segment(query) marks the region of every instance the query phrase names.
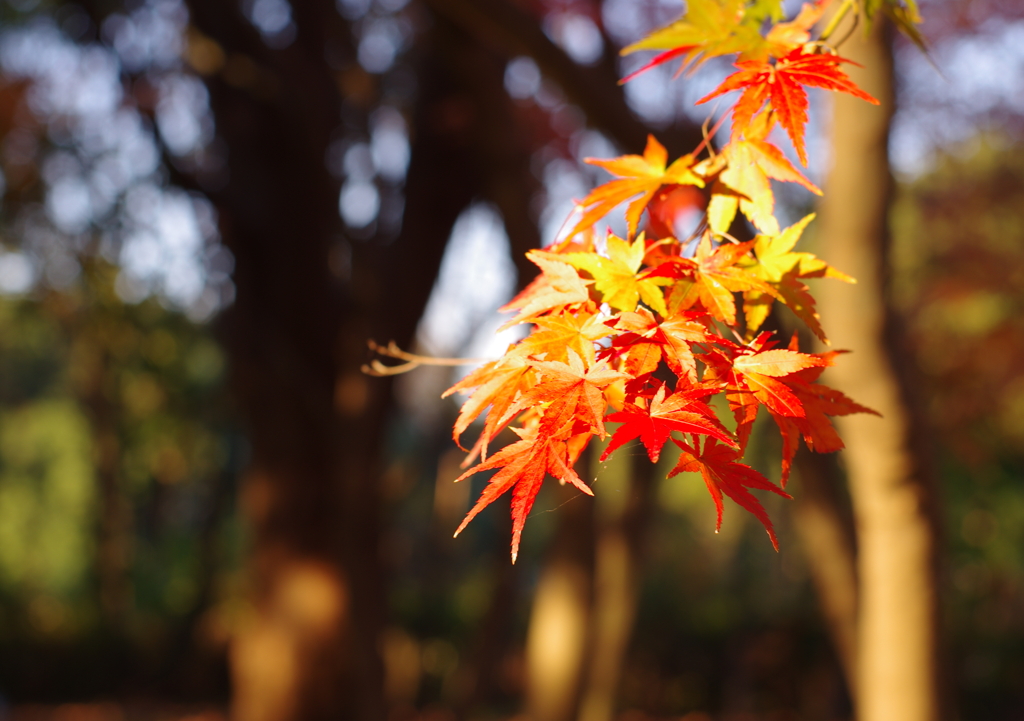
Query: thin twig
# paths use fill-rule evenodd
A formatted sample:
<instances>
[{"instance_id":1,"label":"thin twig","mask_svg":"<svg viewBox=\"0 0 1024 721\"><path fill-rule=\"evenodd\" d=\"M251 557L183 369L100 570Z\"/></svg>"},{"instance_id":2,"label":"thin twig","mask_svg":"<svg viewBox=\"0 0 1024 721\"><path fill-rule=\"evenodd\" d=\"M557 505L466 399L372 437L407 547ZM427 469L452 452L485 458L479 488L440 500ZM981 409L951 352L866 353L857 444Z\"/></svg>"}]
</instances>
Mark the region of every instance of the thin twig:
<instances>
[{"instance_id":1,"label":"thin twig","mask_svg":"<svg viewBox=\"0 0 1024 721\"><path fill-rule=\"evenodd\" d=\"M712 128L709 134L706 134L701 142L691 154L695 159L705 147L708 147L710 155L714 158L714 153L711 149L710 141L721 127L725 120L726 114L723 114Z\"/></svg>"},{"instance_id":2,"label":"thin twig","mask_svg":"<svg viewBox=\"0 0 1024 721\"><path fill-rule=\"evenodd\" d=\"M457 366L468 365L486 362L491 359L459 358L437 358L418 355L401 350L394 341L390 341L387 346L382 346L370 339L367 344L371 350L385 357L405 361L404 363L394 366L387 366L378 359L374 359L368 364L364 364L361 369L366 374L378 377L396 375L408 372L422 365L433 366Z\"/></svg>"}]
</instances>

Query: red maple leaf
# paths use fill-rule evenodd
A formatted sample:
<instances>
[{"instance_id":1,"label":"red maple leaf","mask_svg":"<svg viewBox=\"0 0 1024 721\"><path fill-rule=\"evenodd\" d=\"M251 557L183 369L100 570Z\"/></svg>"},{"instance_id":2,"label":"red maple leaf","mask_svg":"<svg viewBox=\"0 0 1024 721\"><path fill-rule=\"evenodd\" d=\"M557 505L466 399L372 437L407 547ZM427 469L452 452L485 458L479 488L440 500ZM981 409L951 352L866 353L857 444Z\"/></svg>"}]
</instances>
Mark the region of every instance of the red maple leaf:
<instances>
[{"instance_id":1,"label":"red maple leaf","mask_svg":"<svg viewBox=\"0 0 1024 721\"><path fill-rule=\"evenodd\" d=\"M843 449L844 444L830 420L829 416L842 416L857 413L866 413L878 416L878 412L856 403L839 391L817 383L802 383L793 385L792 389L804 408L804 417L785 417L772 413L773 417L780 430L783 441L781 482L784 488L789 476L794 458L801 436L811 452L830 453Z\"/></svg>"},{"instance_id":2,"label":"red maple leaf","mask_svg":"<svg viewBox=\"0 0 1024 721\"><path fill-rule=\"evenodd\" d=\"M626 405L623 410L609 415L606 421L623 423L613 434L612 439L600 458L602 462L614 451L625 443L638 437L644 445L652 462L657 463L661 450L673 431L712 436L730 445L735 445L709 406L694 397L694 395L703 396L709 392L705 389L698 389L696 393L684 391L674 393L666 398L667 387L662 384L648 404L641 404L644 399L638 398L639 403Z\"/></svg>"},{"instance_id":3,"label":"red maple leaf","mask_svg":"<svg viewBox=\"0 0 1024 721\"><path fill-rule=\"evenodd\" d=\"M624 359L622 369L636 377L652 372L662 358L678 378L686 377L693 383L697 382L696 363L690 347L690 343L709 343L715 340L696 318L707 317L703 312L677 312L659 323L653 314L645 308L640 308L635 312L624 312L608 323L622 333L613 340L612 350L621 351Z\"/></svg>"},{"instance_id":4,"label":"red maple leaf","mask_svg":"<svg viewBox=\"0 0 1024 721\"><path fill-rule=\"evenodd\" d=\"M769 333L763 333L742 350L735 346L724 346L703 356L708 368L704 378L705 382L717 382L725 385L726 397L737 423L736 433L741 449L745 448L759 405L764 405L773 415L789 418L805 418L806 412L801 397L794 388L807 386L809 382L806 372L815 371L819 374L824 367L830 365L834 354L805 354L792 349L773 349L775 343Z\"/></svg>"},{"instance_id":5,"label":"red maple leaf","mask_svg":"<svg viewBox=\"0 0 1024 721\"><path fill-rule=\"evenodd\" d=\"M540 373L543 380L520 397L506 414L510 417L525 409L545 406L539 427L541 434L552 436L563 434L571 424L583 423L594 433L603 438L606 434L603 423L604 412L607 405L602 389L618 380L627 377L625 373L609 369L601 362L587 369L581 359L571 348L568 352L568 364L556 361L530 361L531 365Z\"/></svg>"},{"instance_id":6,"label":"red maple leaf","mask_svg":"<svg viewBox=\"0 0 1024 721\"><path fill-rule=\"evenodd\" d=\"M479 498L455 532L456 537L478 513L508 490L514 487L511 508L513 524L511 551L512 562L515 563L525 522L546 475L550 474L562 482L568 482L587 495L594 495L572 467L572 460L566 441L543 436L535 428L528 430L512 429L521 436L520 440L503 448L489 459L478 464L455 480L461 481L481 471L501 468L491 479Z\"/></svg>"},{"instance_id":7,"label":"red maple leaf","mask_svg":"<svg viewBox=\"0 0 1024 721\"><path fill-rule=\"evenodd\" d=\"M694 448L683 442L673 439L682 451L679 462L669 474L669 478L683 472L700 472L715 503L717 513L716 532L720 529L723 515L723 493L751 513L763 524L777 552L778 544L771 521L762 505L747 489L754 488L770 491L787 499L791 497L757 471L735 461L741 454L735 449L721 444L713 438L707 436L702 453L697 444Z\"/></svg>"},{"instance_id":8,"label":"red maple leaf","mask_svg":"<svg viewBox=\"0 0 1024 721\"><path fill-rule=\"evenodd\" d=\"M808 101L805 86L845 92L874 104L879 102L855 85L839 66L843 63L855 63L839 56L826 53L808 53L800 46L774 62L767 60L751 60L734 63L739 70L725 79L717 89L697 102L701 104L730 91L743 89L743 93L733 109L733 138L737 137L749 127L753 118L767 102L792 141L802 164L808 165L804 140L804 131L808 118Z\"/></svg>"},{"instance_id":9,"label":"red maple leaf","mask_svg":"<svg viewBox=\"0 0 1024 721\"><path fill-rule=\"evenodd\" d=\"M648 277L690 278L692 282L687 290L672 306L677 310L684 310L698 303L714 317L732 326L736 324L736 310L734 292L755 290L779 297L776 290L735 264L750 252L753 241L737 244L724 243L716 248L712 245L711 236L708 232L698 245L694 259L676 257L646 273Z\"/></svg>"}]
</instances>

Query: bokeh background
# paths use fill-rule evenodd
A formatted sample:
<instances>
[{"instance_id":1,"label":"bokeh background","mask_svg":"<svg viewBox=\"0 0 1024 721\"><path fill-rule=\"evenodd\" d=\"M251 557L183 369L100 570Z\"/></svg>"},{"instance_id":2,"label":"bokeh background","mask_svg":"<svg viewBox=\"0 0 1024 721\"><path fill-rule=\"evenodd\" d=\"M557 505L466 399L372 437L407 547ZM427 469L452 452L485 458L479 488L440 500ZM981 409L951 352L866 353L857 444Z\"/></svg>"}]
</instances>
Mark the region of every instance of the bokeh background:
<instances>
[{"instance_id":1,"label":"bokeh background","mask_svg":"<svg viewBox=\"0 0 1024 721\"><path fill-rule=\"evenodd\" d=\"M715 535L713 505L698 479L666 477L637 451L588 468L596 500L551 485L538 499L517 565L508 564L508 516L498 503L453 541L451 534L485 480L453 485L462 455L449 439L456 403L438 398L461 370L427 368L386 380L363 375L370 338L435 356L495 356L515 335L496 336L497 308L532 276L524 251L555 240L576 200L605 177L581 159L639 151L652 131L677 155L695 146L707 111L691 106L729 71L720 62L679 80L662 66L621 87L616 81L646 58L618 56L618 49L681 14L678 0L2 0L0 18L0 718L99 721L195 719L462 719L763 721L851 719L853 714L849 625L856 585L828 584L813 560L828 544L799 508L802 487L829 509L832 531L849 541L829 565L852 569L857 547L843 457L798 469L793 502L766 499L783 547L775 554L759 526L733 506ZM929 476L938 599L943 711L951 718L1010 721L1024 712L1024 7L1014 0L932 0L922 3L929 57L901 38L880 40L894 54L895 106L882 178L889 229L885 306L900 328L898 355ZM813 97L811 179L826 184L833 157L829 104ZM751 446L752 464L777 479L778 440L764 427ZM808 193L778 189L790 222L813 208ZM829 260L829 237L810 234L813 250Z\"/></svg>"}]
</instances>

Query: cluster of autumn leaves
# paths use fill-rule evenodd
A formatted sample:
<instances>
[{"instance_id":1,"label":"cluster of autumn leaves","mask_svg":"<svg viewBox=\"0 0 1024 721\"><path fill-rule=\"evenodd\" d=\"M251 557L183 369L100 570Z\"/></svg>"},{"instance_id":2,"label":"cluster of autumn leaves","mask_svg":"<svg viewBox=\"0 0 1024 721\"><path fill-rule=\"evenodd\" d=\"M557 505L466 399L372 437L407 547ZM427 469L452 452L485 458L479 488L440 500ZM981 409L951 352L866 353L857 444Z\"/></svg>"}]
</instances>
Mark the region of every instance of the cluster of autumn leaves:
<instances>
[{"instance_id":1,"label":"cluster of autumn leaves","mask_svg":"<svg viewBox=\"0 0 1024 721\"><path fill-rule=\"evenodd\" d=\"M793 182L819 192L768 138L776 123L787 133L801 162L806 163L807 86L845 92L875 103L843 73L843 60L826 44L828 28L814 41L810 34L831 0L806 4L794 20L782 23L780 0L689 0L686 16L624 51L661 50L645 68L679 58L691 68L714 56L737 54L736 71L700 103L733 91L742 92L731 111L731 135L716 153L708 143L669 164L666 150L652 136L643 154L590 162L617 177L589 193L578 206L579 220L561 243L527 254L541 274L501 311L517 313L504 327L528 323L532 330L501 357L478 368L445 393L469 393L453 429L456 442L481 415L484 423L468 462L479 461L457 480L485 471L496 471L455 535L485 507L511 489L514 562L525 522L546 475L593 495L573 467L592 439L611 436L601 460L637 438L655 463L669 440L681 450L672 473L700 472L721 516L725 495L760 519L777 548L771 522L751 488L782 494L799 441L818 453L836 451L843 446L828 417L872 411L816 381L838 352L804 353L795 338L785 345L762 328L775 301L784 304L823 341L827 342L805 278L827 277L854 282L813 255L792 250L813 215L783 230L776 221L771 180ZM653 201L685 185L700 188L707 199L705 219L690 238L675 238L669 225L654 222ZM781 482L778 486L741 461L760 408L776 422L783 440ZM595 225L621 204L626 204L626 238L595 233ZM896 0L882 0L876 9L913 26L917 10ZM739 212L761 233L742 243L729 233ZM733 421L725 425L708 402L723 394ZM490 447L506 427L519 438L492 453ZM650 219L644 232L640 230L645 209Z\"/></svg>"}]
</instances>

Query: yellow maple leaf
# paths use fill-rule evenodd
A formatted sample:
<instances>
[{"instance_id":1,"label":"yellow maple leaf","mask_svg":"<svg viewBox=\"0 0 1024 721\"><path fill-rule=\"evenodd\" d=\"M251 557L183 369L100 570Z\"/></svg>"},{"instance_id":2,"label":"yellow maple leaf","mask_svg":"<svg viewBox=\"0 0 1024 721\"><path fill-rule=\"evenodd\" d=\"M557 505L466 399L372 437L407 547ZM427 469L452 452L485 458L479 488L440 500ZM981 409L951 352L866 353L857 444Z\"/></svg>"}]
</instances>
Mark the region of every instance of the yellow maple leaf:
<instances>
[{"instance_id":1,"label":"yellow maple leaf","mask_svg":"<svg viewBox=\"0 0 1024 721\"><path fill-rule=\"evenodd\" d=\"M668 315L660 286L669 285L672 281L664 277L644 278L637 277L646 251L644 235L642 233L632 244L614 235L609 235L607 241L607 257L592 253L572 253L561 255L562 259L574 267L589 273L594 280L594 289L601 294L603 302L618 310L635 311L640 300L662 316Z\"/></svg>"},{"instance_id":2,"label":"yellow maple leaf","mask_svg":"<svg viewBox=\"0 0 1024 721\"><path fill-rule=\"evenodd\" d=\"M708 209L708 224L715 233L727 233L738 209L763 233L774 235L780 233L778 223L774 216L774 197L770 180L798 183L814 193L821 196L821 191L795 168L778 147L762 139L733 139L723 148L720 155L702 169L705 173L714 170L714 163L726 166L719 173L712 189L712 196Z\"/></svg>"},{"instance_id":3,"label":"yellow maple leaf","mask_svg":"<svg viewBox=\"0 0 1024 721\"><path fill-rule=\"evenodd\" d=\"M812 253L791 251L807 226L814 218L815 214L810 214L776 235L759 235L754 240L754 252L757 260L750 258L744 259L744 264L751 273L775 288L783 301L824 343L828 343L816 311L813 297L809 294L807 286L800 282L799 278L820 277L832 278L855 284L855 279L837 270ZM748 336L752 336L761 326L771 310L772 298L764 293L753 292L745 294L744 305Z\"/></svg>"},{"instance_id":4,"label":"yellow maple leaf","mask_svg":"<svg viewBox=\"0 0 1024 721\"><path fill-rule=\"evenodd\" d=\"M630 76L626 80L645 70L679 56L683 56L683 68L691 64L694 69L710 58L739 52L742 57L761 57L766 54L768 46L758 29L763 16L758 13L749 13L747 0L690 0L684 17L652 33L643 39L624 48L620 53L624 55L643 50L657 50L664 51L642 68Z\"/></svg>"}]
</instances>

